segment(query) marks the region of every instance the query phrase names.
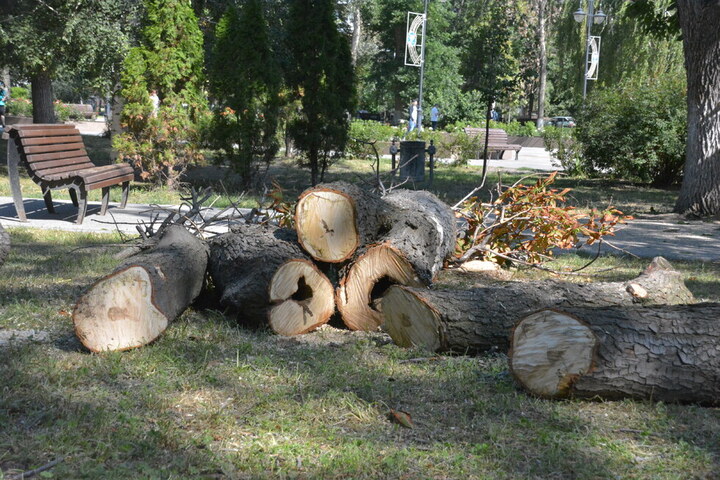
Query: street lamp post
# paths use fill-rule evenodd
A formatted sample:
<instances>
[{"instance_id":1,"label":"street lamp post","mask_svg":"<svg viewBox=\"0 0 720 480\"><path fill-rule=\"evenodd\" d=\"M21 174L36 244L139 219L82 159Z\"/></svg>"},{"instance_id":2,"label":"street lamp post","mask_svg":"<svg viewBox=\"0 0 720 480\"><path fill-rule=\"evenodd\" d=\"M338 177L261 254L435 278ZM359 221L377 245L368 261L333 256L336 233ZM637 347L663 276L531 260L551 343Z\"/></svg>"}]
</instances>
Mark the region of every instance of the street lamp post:
<instances>
[{"instance_id":1,"label":"street lamp post","mask_svg":"<svg viewBox=\"0 0 720 480\"><path fill-rule=\"evenodd\" d=\"M419 91L418 102L418 130L422 132L423 108L422 109L423 102L423 86L424 78L425 56L425 39L427 18L428 6L428 0L424 0L424 7L422 27L422 40L420 58L421 58L420 69Z\"/></svg>"},{"instance_id":2,"label":"street lamp post","mask_svg":"<svg viewBox=\"0 0 720 480\"><path fill-rule=\"evenodd\" d=\"M600 8L595 14L594 7L594 0L588 0L587 5L588 9L587 14L582 8L582 3L579 7L573 14L574 19L579 23L586 21L586 27L587 31L586 38L586 49L585 62L583 72L583 103L587 94L587 81L592 68L597 68L597 51L591 51L591 45L597 45L593 40L591 33L593 24L602 24L606 18L606 14Z\"/></svg>"}]
</instances>

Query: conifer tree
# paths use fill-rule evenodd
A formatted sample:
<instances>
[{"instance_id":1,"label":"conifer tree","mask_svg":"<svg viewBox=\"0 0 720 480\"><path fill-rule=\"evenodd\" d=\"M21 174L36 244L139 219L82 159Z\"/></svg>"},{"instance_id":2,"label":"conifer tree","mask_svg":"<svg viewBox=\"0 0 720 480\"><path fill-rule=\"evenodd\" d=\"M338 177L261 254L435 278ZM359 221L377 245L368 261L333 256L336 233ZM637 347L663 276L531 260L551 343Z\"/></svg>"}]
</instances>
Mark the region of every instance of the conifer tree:
<instances>
[{"instance_id":1,"label":"conifer tree","mask_svg":"<svg viewBox=\"0 0 720 480\"><path fill-rule=\"evenodd\" d=\"M222 151L234 169L240 173L245 184L249 185L257 171L259 160L267 167L279 149L276 135L280 102L279 97L281 78L270 44L267 24L263 15L261 0L247 0L240 9L230 5L216 27L216 38L209 72L211 92L219 104L213 116L213 144Z\"/></svg>"},{"instance_id":2,"label":"conifer tree","mask_svg":"<svg viewBox=\"0 0 720 480\"><path fill-rule=\"evenodd\" d=\"M355 106L355 81L348 38L340 34L335 9L335 2L331 0L293 0L288 23L288 48L292 55L292 66L288 74L288 82L300 98L302 109L299 116L290 123L288 130L297 148L305 153L313 185L324 180L324 174L333 159L342 154L348 139L349 117Z\"/></svg>"}]
</instances>

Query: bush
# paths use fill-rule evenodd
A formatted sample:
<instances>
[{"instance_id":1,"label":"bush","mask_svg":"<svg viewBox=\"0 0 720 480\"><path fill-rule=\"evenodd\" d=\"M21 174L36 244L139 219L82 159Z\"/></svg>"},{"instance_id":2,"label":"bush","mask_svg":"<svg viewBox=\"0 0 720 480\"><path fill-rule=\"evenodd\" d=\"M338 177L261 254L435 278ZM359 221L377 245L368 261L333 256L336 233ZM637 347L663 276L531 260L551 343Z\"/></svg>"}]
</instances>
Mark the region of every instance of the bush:
<instances>
[{"instance_id":1,"label":"bush","mask_svg":"<svg viewBox=\"0 0 720 480\"><path fill-rule=\"evenodd\" d=\"M665 77L645 82L628 82L612 88L597 89L589 98L585 107L579 116L575 134L582 145L582 167L588 174L608 173L616 177L651 183L658 186L666 186L680 181L684 161L687 123L686 88L684 77Z\"/></svg>"},{"instance_id":2,"label":"bush","mask_svg":"<svg viewBox=\"0 0 720 480\"><path fill-rule=\"evenodd\" d=\"M29 100L30 96L29 88L21 87L10 87L10 98L18 100L22 99Z\"/></svg>"},{"instance_id":3,"label":"bush","mask_svg":"<svg viewBox=\"0 0 720 480\"><path fill-rule=\"evenodd\" d=\"M551 163L555 166L561 166L567 174L575 176L582 174L583 172L580 154L580 145L574 134L574 129L569 128L556 127L549 125L544 127L542 135L544 139L545 149L552 156Z\"/></svg>"},{"instance_id":4,"label":"bush","mask_svg":"<svg viewBox=\"0 0 720 480\"><path fill-rule=\"evenodd\" d=\"M32 104L29 99L23 98L19 98L12 96L7 103L7 112L9 115L25 117L32 117Z\"/></svg>"}]
</instances>

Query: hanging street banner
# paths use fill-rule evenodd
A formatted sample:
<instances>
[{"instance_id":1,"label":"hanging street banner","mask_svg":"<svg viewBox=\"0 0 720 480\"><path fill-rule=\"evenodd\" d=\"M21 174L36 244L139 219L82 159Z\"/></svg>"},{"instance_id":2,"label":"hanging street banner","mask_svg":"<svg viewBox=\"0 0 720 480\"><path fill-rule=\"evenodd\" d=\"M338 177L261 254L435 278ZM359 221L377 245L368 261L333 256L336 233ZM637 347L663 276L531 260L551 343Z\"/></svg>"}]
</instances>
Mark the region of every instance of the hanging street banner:
<instances>
[{"instance_id":1,"label":"hanging street banner","mask_svg":"<svg viewBox=\"0 0 720 480\"><path fill-rule=\"evenodd\" d=\"M408 12L405 49L405 65L420 67L424 59L422 57L422 42L424 42L424 38L422 38L422 28L425 18L422 13Z\"/></svg>"},{"instance_id":2,"label":"hanging street banner","mask_svg":"<svg viewBox=\"0 0 720 480\"><path fill-rule=\"evenodd\" d=\"M599 54L601 37L597 36L590 36L588 39L588 44L586 62L586 80L597 80L598 76Z\"/></svg>"}]
</instances>

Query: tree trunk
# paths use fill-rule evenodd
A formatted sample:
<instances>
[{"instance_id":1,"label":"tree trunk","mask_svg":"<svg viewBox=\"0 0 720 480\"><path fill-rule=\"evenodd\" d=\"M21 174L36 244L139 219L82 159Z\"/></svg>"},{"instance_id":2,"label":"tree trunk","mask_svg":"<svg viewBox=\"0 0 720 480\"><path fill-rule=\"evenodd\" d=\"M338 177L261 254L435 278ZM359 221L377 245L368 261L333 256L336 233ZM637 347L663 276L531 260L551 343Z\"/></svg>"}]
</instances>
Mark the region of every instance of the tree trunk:
<instances>
[{"instance_id":1,"label":"tree trunk","mask_svg":"<svg viewBox=\"0 0 720 480\"><path fill-rule=\"evenodd\" d=\"M650 304L685 304L695 302L692 294L685 286L681 276L663 257L657 257L639 277L628 282L576 284L554 281L527 283L518 282L463 291L436 291L425 289L394 287L388 290L382 300L385 328L396 344L403 347L420 346L432 351L452 351L462 353L480 353L490 351L508 352L510 331L519 318L541 308L558 308L583 306L596 307L619 305L630 306L637 303Z\"/></svg>"},{"instance_id":2,"label":"tree trunk","mask_svg":"<svg viewBox=\"0 0 720 480\"><path fill-rule=\"evenodd\" d=\"M529 392L539 396L553 398L578 397L611 399L634 398L668 402L697 403L710 406L720 406L720 304L697 304L691 305L641 307L602 307L566 308L561 311L545 310L524 317L512 333L512 347L509 357L511 371L518 382Z\"/></svg>"},{"instance_id":3,"label":"tree trunk","mask_svg":"<svg viewBox=\"0 0 720 480\"><path fill-rule=\"evenodd\" d=\"M453 253L456 237L454 216L449 208L429 192L400 190L383 198L392 208L387 209L387 223L392 228L372 246L363 248L353 263L346 267L341 274L340 284L336 293L336 303L345 324L353 330L375 331L383 324L384 318L379 300L389 287L396 284L420 287L428 285L442 267L445 260Z\"/></svg>"},{"instance_id":4,"label":"tree trunk","mask_svg":"<svg viewBox=\"0 0 720 480\"><path fill-rule=\"evenodd\" d=\"M543 124L546 89L547 71L546 31L547 20L546 15L546 0L537 0L538 18L538 31L539 65L538 110L536 125L537 128L542 128Z\"/></svg>"},{"instance_id":5,"label":"tree trunk","mask_svg":"<svg viewBox=\"0 0 720 480\"><path fill-rule=\"evenodd\" d=\"M266 225L240 225L233 228L231 232L214 237L209 241L210 255L208 270L216 289L220 296L220 304L231 309L238 316L239 323L257 326L266 325L268 320L268 312L271 306L269 287L273 277L283 264L290 260L307 259L307 255L301 249L294 231Z\"/></svg>"},{"instance_id":6,"label":"tree trunk","mask_svg":"<svg viewBox=\"0 0 720 480\"><path fill-rule=\"evenodd\" d=\"M92 351L125 350L145 345L159 336L171 321L180 315L200 293L204 280L208 256L207 246L181 226L170 226L155 248L130 258L109 275L101 279L79 298L73 313L76 334L83 344Z\"/></svg>"},{"instance_id":7,"label":"tree trunk","mask_svg":"<svg viewBox=\"0 0 720 480\"><path fill-rule=\"evenodd\" d=\"M31 91L33 106L33 123L50 124L56 123L56 118L54 112L52 82L49 73L44 72L31 76Z\"/></svg>"},{"instance_id":8,"label":"tree trunk","mask_svg":"<svg viewBox=\"0 0 720 480\"><path fill-rule=\"evenodd\" d=\"M352 63L354 67L356 65L359 49L362 32L362 19L360 7L359 5L353 5L352 10L352 22L353 28L351 40L351 49Z\"/></svg>"},{"instance_id":9,"label":"tree trunk","mask_svg":"<svg viewBox=\"0 0 720 480\"><path fill-rule=\"evenodd\" d=\"M682 32L687 79L688 131L686 157L682 187L675 208L677 212L702 216L720 214L720 133L720 74L720 3L716 1L678 0L678 15Z\"/></svg>"},{"instance_id":10,"label":"tree trunk","mask_svg":"<svg viewBox=\"0 0 720 480\"><path fill-rule=\"evenodd\" d=\"M11 247L10 237L1 224L0 225L0 266L2 266L7 258Z\"/></svg>"},{"instance_id":11,"label":"tree trunk","mask_svg":"<svg viewBox=\"0 0 720 480\"><path fill-rule=\"evenodd\" d=\"M358 247L373 242L378 236L383 224L382 212L384 207L380 198L356 186L344 182L328 183L307 190L300 195L296 208L295 221L299 242L312 257L319 261L335 263L342 262L352 257Z\"/></svg>"},{"instance_id":12,"label":"tree trunk","mask_svg":"<svg viewBox=\"0 0 720 480\"><path fill-rule=\"evenodd\" d=\"M297 335L309 332L328 322L335 309L333 286L325 275L312 262L307 260L293 259L286 262L277 270L270 281L269 290L269 300L273 306L269 309L268 316L270 327L277 333L289 336Z\"/></svg>"}]
</instances>

